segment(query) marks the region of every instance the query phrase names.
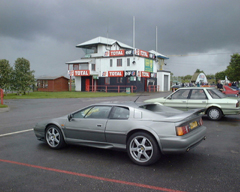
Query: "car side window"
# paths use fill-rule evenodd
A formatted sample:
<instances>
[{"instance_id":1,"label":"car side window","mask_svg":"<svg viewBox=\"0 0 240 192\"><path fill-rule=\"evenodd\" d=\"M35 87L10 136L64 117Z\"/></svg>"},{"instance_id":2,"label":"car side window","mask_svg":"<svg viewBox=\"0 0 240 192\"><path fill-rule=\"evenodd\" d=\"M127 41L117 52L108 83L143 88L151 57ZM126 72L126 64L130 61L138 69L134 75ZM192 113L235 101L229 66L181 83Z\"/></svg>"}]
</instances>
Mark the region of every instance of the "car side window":
<instances>
[{"instance_id":1,"label":"car side window","mask_svg":"<svg viewBox=\"0 0 240 192\"><path fill-rule=\"evenodd\" d=\"M110 106L96 106L92 108L91 108L85 116L85 118L91 118L104 119L108 118L109 114L110 111L112 107Z\"/></svg>"},{"instance_id":2,"label":"car side window","mask_svg":"<svg viewBox=\"0 0 240 192\"><path fill-rule=\"evenodd\" d=\"M193 89L191 93L190 99L207 99L206 95L203 89Z\"/></svg>"},{"instance_id":3,"label":"car side window","mask_svg":"<svg viewBox=\"0 0 240 192\"><path fill-rule=\"evenodd\" d=\"M174 93L171 97L171 99L187 99L190 91L189 89L181 89L183 90L179 90Z\"/></svg>"},{"instance_id":4,"label":"car side window","mask_svg":"<svg viewBox=\"0 0 240 192\"><path fill-rule=\"evenodd\" d=\"M218 95L217 94L217 93L212 90L207 90L209 94L210 94L213 99L217 99L222 98Z\"/></svg>"},{"instance_id":5,"label":"car side window","mask_svg":"<svg viewBox=\"0 0 240 192\"><path fill-rule=\"evenodd\" d=\"M129 117L129 109L125 107L114 107L111 113L110 118L113 119L128 119Z\"/></svg>"},{"instance_id":6,"label":"car side window","mask_svg":"<svg viewBox=\"0 0 240 192\"><path fill-rule=\"evenodd\" d=\"M89 108L86 108L73 114L72 117L75 118L84 118L87 113L89 112L92 107L87 107Z\"/></svg>"}]
</instances>

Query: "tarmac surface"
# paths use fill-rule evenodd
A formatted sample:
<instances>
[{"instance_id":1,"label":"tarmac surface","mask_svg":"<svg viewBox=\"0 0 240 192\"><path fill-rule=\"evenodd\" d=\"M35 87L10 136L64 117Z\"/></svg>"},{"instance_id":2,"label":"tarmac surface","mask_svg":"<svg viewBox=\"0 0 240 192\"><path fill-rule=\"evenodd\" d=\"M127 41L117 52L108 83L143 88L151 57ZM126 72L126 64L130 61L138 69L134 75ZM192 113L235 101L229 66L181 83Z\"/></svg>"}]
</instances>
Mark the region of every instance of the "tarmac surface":
<instances>
[{"instance_id":1,"label":"tarmac surface","mask_svg":"<svg viewBox=\"0 0 240 192\"><path fill-rule=\"evenodd\" d=\"M76 146L68 146L61 150L52 150L43 142L37 140L32 129L35 124L40 120L62 116L83 107L94 103L108 101L122 100L134 101L137 97L128 96L127 97L90 98L68 99L47 99L5 100L6 104L10 107L10 111L0 113L0 191L23 191L27 192L38 191L107 191L136 191L145 192L159 191L176 192L185 191L192 192L196 191L207 192L226 192L224 191L232 192L239 191L240 187L240 149L239 145L240 141L240 116L227 116L219 121L210 121L205 117L203 117L204 124L207 128L207 140L202 143L188 153L180 155L172 155L162 156L159 162L151 166L139 166L132 163L125 152ZM164 93L144 94L137 101L143 101L147 99L163 96L167 96L169 92Z\"/></svg>"}]
</instances>

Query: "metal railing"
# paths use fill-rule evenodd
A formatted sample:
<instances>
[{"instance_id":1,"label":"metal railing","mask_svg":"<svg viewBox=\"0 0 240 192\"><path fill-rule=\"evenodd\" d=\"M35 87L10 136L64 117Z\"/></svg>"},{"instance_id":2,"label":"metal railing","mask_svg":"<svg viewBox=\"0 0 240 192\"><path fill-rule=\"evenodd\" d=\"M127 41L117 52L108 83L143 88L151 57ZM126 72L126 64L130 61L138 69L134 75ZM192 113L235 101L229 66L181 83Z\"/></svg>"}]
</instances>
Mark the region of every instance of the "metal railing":
<instances>
[{"instance_id":1,"label":"metal railing","mask_svg":"<svg viewBox=\"0 0 240 192\"><path fill-rule=\"evenodd\" d=\"M122 85L92 85L94 86L90 85L85 89L89 92L89 91L92 92L97 92L95 91L102 92L119 92L117 93L124 92L128 92L128 91L132 93L135 92L136 92L137 88L136 86Z\"/></svg>"},{"instance_id":2,"label":"metal railing","mask_svg":"<svg viewBox=\"0 0 240 192\"><path fill-rule=\"evenodd\" d=\"M160 90L160 86L158 85L148 85L148 92L159 92Z\"/></svg>"}]
</instances>

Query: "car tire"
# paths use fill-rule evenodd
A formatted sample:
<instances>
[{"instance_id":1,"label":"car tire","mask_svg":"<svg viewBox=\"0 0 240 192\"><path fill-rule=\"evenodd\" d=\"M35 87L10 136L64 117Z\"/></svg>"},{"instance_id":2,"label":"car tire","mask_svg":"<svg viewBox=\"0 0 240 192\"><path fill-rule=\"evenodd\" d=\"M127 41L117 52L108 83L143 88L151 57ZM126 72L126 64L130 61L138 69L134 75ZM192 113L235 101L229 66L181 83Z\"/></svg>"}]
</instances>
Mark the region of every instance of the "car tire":
<instances>
[{"instance_id":1,"label":"car tire","mask_svg":"<svg viewBox=\"0 0 240 192\"><path fill-rule=\"evenodd\" d=\"M215 121L219 120L223 117L223 113L222 112L219 108L215 107L212 107L207 110L207 115L210 120L215 120Z\"/></svg>"},{"instance_id":2,"label":"car tire","mask_svg":"<svg viewBox=\"0 0 240 192\"><path fill-rule=\"evenodd\" d=\"M47 127L45 134L45 138L46 142L50 148L55 149L60 149L64 147L65 145L65 143L62 132L61 131L58 127L54 125L51 125Z\"/></svg>"},{"instance_id":3,"label":"car tire","mask_svg":"<svg viewBox=\"0 0 240 192\"><path fill-rule=\"evenodd\" d=\"M130 136L130 137L127 142L127 151L130 158L135 164L142 165L150 165L154 163L159 160L160 156L160 152L159 147L154 137L147 133L143 132L137 132Z\"/></svg>"}]
</instances>

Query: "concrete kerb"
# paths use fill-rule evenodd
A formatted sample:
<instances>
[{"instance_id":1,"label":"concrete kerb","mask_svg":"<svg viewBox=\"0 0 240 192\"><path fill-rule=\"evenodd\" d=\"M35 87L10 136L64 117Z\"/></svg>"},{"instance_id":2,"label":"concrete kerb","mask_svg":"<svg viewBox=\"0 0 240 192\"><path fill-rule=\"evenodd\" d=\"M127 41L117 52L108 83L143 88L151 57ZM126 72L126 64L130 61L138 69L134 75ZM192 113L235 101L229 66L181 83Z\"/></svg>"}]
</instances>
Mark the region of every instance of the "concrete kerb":
<instances>
[{"instance_id":1,"label":"concrete kerb","mask_svg":"<svg viewBox=\"0 0 240 192\"><path fill-rule=\"evenodd\" d=\"M7 112L11 109L8 107L6 108L0 108L0 113L3 112Z\"/></svg>"}]
</instances>

